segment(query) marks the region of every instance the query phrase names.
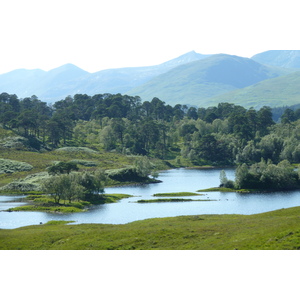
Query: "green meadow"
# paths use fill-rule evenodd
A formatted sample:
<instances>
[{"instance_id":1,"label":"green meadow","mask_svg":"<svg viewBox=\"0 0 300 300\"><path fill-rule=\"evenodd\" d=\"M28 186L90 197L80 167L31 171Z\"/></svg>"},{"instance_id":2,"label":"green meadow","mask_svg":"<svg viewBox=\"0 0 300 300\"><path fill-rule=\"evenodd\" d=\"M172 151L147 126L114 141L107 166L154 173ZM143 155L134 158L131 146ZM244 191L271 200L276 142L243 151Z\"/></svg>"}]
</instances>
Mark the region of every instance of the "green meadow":
<instances>
[{"instance_id":1,"label":"green meadow","mask_svg":"<svg viewBox=\"0 0 300 300\"><path fill-rule=\"evenodd\" d=\"M206 215L184 216L168 218L158 218L139 221L120 225L98 224L76 224L59 221L54 221L41 225L30 226L14 229L0 229L0 249L41 250L70 250L74 249L81 250L149 250L153 249L170 250L268 250L276 249L285 250L293 250L300 249L300 207L297 207L253 215Z\"/></svg>"}]
</instances>

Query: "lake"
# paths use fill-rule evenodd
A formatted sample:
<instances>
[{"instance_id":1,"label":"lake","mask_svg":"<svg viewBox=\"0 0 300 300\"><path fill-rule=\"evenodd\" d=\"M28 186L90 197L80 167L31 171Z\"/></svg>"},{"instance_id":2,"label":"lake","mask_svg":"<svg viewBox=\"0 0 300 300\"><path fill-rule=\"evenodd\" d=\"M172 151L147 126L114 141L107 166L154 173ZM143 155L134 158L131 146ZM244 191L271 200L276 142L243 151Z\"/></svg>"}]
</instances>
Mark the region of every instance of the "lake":
<instances>
[{"instance_id":1,"label":"lake","mask_svg":"<svg viewBox=\"0 0 300 300\"><path fill-rule=\"evenodd\" d=\"M10 229L30 225L35 225L53 220L61 220L74 221L78 224L85 223L124 224L133 221L159 217L171 217L185 215L216 214L243 214L247 215L265 212L285 208L300 206L300 191L247 194L212 192L205 192L204 195L193 197L180 197L183 198L209 200L216 200L214 201L204 201L161 203L135 203L135 201L143 199L156 199L152 195L156 193L181 192L195 192L200 189L215 187L219 185L220 181L219 177L221 169L173 169L159 173L158 179L162 181L161 183L133 186L108 188L104 189L106 193L123 193L132 195L135 197L124 199L116 203L104 204L95 206L87 212L66 214L57 214L41 212L4 212L3 210L25 204L24 203L21 196L0 196L0 228ZM226 172L228 179L234 179L234 170L229 168Z\"/></svg>"}]
</instances>

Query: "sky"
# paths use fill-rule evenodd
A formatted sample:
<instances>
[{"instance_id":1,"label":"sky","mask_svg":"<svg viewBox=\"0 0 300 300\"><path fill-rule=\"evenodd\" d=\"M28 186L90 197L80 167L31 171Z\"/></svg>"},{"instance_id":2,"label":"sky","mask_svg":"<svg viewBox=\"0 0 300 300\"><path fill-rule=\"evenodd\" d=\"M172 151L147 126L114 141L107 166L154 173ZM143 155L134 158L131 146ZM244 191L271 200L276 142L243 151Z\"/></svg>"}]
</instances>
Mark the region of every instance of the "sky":
<instances>
[{"instance_id":1,"label":"sky","mask_svg":"<svg viewBox=\"0 0 300 300\"><path fill-rule=\"evenodd\" d=\"M202 54L224 53L246 57L269 50L284 50L299 49L298 16L298 6L295 0L278 1L258 0L187 0L183 1L157 0L25 0L1 0L0 34L1 38L0 51L0 74L21 68L49 70L70 62L85 70L91 72L112 68L146 66L159 64L179 56L193 50Z\"/></svg>"}]
</instances>

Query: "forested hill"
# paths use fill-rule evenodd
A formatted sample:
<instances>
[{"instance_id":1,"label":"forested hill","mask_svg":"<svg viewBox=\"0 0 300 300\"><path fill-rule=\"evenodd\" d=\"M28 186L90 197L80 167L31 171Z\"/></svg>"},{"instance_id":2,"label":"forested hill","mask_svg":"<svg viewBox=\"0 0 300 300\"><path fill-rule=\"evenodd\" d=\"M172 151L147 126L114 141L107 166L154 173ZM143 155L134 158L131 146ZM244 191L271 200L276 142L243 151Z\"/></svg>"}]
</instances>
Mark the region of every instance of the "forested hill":
<instances>
[{"instance_id":1,"label":"forested hill","mask_svg":"<svg viewBox=\"0 0 300 300\"><path fill-rule=\"evenodd\" d=\"M82 147L87 147L98 150L119 152L128 155L144 155L171 161L175 165L230 165L259 162L263 159L277 163L282 160L287 160L292 163L300 163L300 138L299 134L300 126L300 109L294 110L286 109L281 116L281 122L276 125L272 118L272 111L270 107L263 107L258 110L252 108L248 109L238 105L223 103L207 108L198 108L177 104L173 106L169 105L157 98L142 102L139 97L117 94L98 94L91 96L84 94L77 94L73 97L67 97L51 106L35 97L20 99L15 95L4 93L0 95L0 124L2 128L0 139L0 150L7 149L14 147L6 132L21 135L28 143L29 149L42 150L69 146Z\"/></svg>"}]
</instances>

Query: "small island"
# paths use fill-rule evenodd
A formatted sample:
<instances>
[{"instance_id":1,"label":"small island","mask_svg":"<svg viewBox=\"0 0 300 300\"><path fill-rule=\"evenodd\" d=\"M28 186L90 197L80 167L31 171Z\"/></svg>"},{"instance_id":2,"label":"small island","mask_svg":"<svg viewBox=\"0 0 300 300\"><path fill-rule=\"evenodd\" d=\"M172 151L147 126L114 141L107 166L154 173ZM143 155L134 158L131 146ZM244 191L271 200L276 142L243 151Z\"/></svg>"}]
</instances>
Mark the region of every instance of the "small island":
<instances>
[{"instance_id":1,"label":"small island","mask_svg":"<svg viewBox=\"0 0 300 300\"><path fill-rule=\"evenodd\" d=\"M141 200L136 201L136 203L153 203L170 202L189 202L206 201L217 201L217 200L199 199L193 199L175 198L159 198L159 199Z\"/></svg>"},{"instance_id":2,"label":"small island","mask_svg":"<svg viewBox=\"0 0 300 300\"><path fill-rule=\"evenodd\" d=\"M8 209L9 212L16 211L36 211L58 213L73 213L82 212L88 210L91 206L100 204L109 203L114 203L122 199L131 197L131 195L125 194L104 194L91 197L86 200L78 200L65 202L56 201L52 198L46 195L41 194L37 193L32 193L26 196L25 201L30 204Z\"/></svg>"},{"instance_id":3,"label":"small island","mask_svg":"<svg viewBox=\"0 0 300 300\"><path fill-rule=\"evenodd\" d=\"M191 192L176 192L172 193L157 193L152 196L159 197L172 197L176 196L177 197L194 196L201 196L202 194L195 193Z\"/></svg>"},{"instance_id":4,"label":"small island","mask_svg":"<svg viewBox=\"0 0 300 300\"><path fill-rule=\"evenodd\" d=\"M284 191L300 189L300 173L299 168L295 168L289 161L285 160L282 161L277 164L273 164L271 160L266 161L263 159L258 163L256 163L249 166L244 163L238 166L235 173L235 181L229 180L227 178L226 173L223 169L220 173L220 186L196 191L199 192L212 192L216 191L225 192L238 192L242 193L253 192L261 192Z\"/></svg>"}]
</instances>

